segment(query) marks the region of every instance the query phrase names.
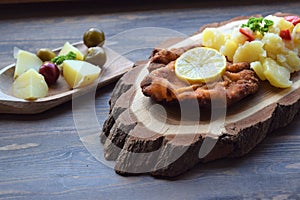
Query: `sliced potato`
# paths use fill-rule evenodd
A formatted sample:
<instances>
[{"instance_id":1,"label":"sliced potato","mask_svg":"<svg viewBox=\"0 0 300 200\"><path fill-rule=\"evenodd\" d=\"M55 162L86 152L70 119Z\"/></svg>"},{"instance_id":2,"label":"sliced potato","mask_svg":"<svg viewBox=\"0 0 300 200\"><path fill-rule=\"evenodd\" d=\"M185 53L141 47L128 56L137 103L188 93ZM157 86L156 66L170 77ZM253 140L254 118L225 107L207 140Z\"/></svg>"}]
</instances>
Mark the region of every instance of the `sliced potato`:
<instances>
[{"instance_id":1,"label":"sliced potato","mask_svg":"<svg viewBox=\"0 0 300 200\"><path fill-rule=\"evenodd\" d=\"M264 61L263 65L265 69L264 74L266 78L270 83L272 85L275 87L282 88L287 88L291 86L292 85L292 81L290 81L290 73L288 69L277 64L276 61L270 58L266 58Z\"/></svg>"},{"instance_id":2,"label":"sliced potato","mask_svg":"<svg viewBox=\"0 0 300 200\"><path fill-rule=\"evenodd\" d=\"M247 62L251 63L252 62L259 61L261 57L265 57L266 55L266 53L263 47L264 44L260 41L253 41L251 42L247 42L243 45L238 47L233 57L233 61L234 63L241 62Z\"/></svg>"},{"instance_id":3,"label":"sliced potato","mask_svg":"<svg viewBox=\"0 0 300 200\"><path fill-rule=\"evenodd\" d=\"M62 65L63 71L63 75L65 79L71 88L76 88L85 86L90 84L96 80L99 77L101 70L100 68L90 63L84 61L74 60L65 60Z\"/></svg>"},{"instance_id":4,"label":"sliced potato","mask_svg":"<svg viewBox=\"0 0 300 200\"><path fill-rule=\"evenodd\" d=\"M251 62L250 64L250 68L254 70L258 77L262 80L266 80L266 78L264 74L265 69L264 66L265 65L262 65L260 61L254 61L256 62Z\"/></svg>"},{"instance_id":5,"label":"sliced potato","mask_svg":"<svg viewBox=\"0 0 300 200\"><path fill-rule=\"evenodd\" d=\"M292 51L288 51L288 53L284 55L279 55L277 56L277 60L279 63L281 65L287 68L290 72L291 73L295 72L300 70L300 59L297 54L296 52Z\"/></svg>"}]
</instances>

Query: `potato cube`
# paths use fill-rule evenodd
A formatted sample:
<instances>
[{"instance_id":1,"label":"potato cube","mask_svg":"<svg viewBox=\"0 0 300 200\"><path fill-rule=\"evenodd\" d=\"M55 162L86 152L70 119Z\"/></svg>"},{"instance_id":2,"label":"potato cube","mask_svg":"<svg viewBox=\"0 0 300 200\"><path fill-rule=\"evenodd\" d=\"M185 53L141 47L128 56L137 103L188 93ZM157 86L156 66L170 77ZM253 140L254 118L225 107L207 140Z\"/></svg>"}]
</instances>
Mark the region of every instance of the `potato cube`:
<instances>
[{"instance_id":1,"label":"potato cube","mask_svg":"<svg viewBox=\"0 0 300 200\"><path fill-rule=\"evenodd\" d=\"M16 53L16 60L17 58L14 74L14 79L15 79L23 73L32 68L38 71L38 70L42 64L43 63L41 59L34 54L27 51L15 49Z\"/></svg>"},{"instance_id":2,"label":"potato cube","mask_svg":"<svg viewBox=\"0 0 300 200\"><path fill-rule=\"evenodd\" d=\"M228 61L233 61L233 58L234 54L238 47L238 45L235 41L231 40L227 40L224 45L220 48L220 52L225 56L227 57Z\"/></svg>"},{"instance_id":3,"label":"potato cube","mask_svg":"<svg viewBox=\"0 0 300 200\"><path fill-rule=\"evenodd\" d=\"M39 74L36 70L31 68L32 69L30 69L24 73L23 73L14 81L12 86L13 94L16 97L28 100L34 100L38 98L41 98L46 96L48 92L48 87L43 75Z\"/></svg>"},{"instance_id":4,"label":"potato cube","mask_svg":"<svg viewBox=\"0 0 300 200\"><path fill-rule=\"evenodd\" d=\"M90 84L96 80L99 77L101 70L99 67L92 64L84 61L74 60L65 60L62 65L63 69L63 75L66 81L69 85L70 87L74 89L75 88L82 87Z\"/></svg>"},{"instance_id":5,"label":"potato cube","mask_svg":"<svg viewBox=\"0 0 300 200\"><path fill-rule=\"evenodd\" d=\"M60 56L62 55L66 55L70 52L72 51L73 52L76 54L76 60L84 60L84 56L82 52L77 48L72 45L68 42L66 42L61 50L58 55Z\"/></svg>"},{"instance_id":6,"label":"potato cube","mask_svg":"<svg viewBox=\"0 0 300 200\"><path fill-rule=\"evenodd\" d=\"M214 48L212 49L220 50L220 48L225 42L225 36L221 31L216 28L207 28L203 31L202 36L202 44L207 47Z\"/></svg>"}]
</instances>

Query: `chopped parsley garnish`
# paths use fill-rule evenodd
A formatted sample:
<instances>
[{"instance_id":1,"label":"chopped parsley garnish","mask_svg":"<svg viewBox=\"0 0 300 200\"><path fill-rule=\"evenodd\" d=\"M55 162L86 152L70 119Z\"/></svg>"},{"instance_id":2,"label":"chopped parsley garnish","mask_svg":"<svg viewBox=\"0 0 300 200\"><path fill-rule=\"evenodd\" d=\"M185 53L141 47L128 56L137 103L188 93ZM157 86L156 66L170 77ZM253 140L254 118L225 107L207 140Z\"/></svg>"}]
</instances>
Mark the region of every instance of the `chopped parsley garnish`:
<instances>
[{"instance_id":1,"label":"chopped parsley garnish","mask_svg":"<svg viewBox=\"0 0 300 200\"><path fill-rule=\"evenodd\" d=\"M74 60L76 58L76 54L74 52L70 51L67 55L64 55L58 56L52 59L51 62L56 63L54 64L58 65L62 64L64 60Z\"/></svg>"},{"instance_id":2,"label":"chopped parsley garnish","mask_svg":"<svg viewBox=\"0 0 300 200\"><path fill-rule=\"evenodd\" d=\"M249 17L247 24L242 24L242 28L248 27L249 28L254 32L259 32L263 35L267 32L269 31L269 27L273 25L275 23L271 20L265 19L262 17L258 18L252 17L250 19Z\"/></svg>"}]
</instances>

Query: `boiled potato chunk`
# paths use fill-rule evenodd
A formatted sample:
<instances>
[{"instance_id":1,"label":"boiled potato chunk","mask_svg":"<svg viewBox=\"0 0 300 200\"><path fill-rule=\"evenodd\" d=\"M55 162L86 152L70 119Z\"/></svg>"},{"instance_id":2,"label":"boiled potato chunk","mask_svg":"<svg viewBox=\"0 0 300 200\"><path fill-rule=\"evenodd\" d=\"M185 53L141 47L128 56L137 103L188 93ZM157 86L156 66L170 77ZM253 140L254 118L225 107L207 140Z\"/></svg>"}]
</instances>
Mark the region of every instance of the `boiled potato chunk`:
<instances>
[{"instance_id":1,"label":"boiled potato chunk","mask_svg":"<svg viewBox=\"0 0 300 200\"><path fill-rule=\"evenodd\" d=\"M262 41L265 45L264 46L265 51L266 49L267 55L267 56L272 58L275 59L276 59L276 55L281 53L285 53L287 49L286 50L285 45L282 39L279 35L272 33L266 33L263 38Z\"/></svg>"},{"instance_id":2,"label":"boiled potato chunk","mask_svg":"<svg viewBox=\"0 0 300 200\"><path fill-rule=\"evenodd\" d=\"M294 45L296 49L297 50L299 55L300 55L300 23L298 23L294 28L292 32L292 40L294 43Z\"/></svg>"},{"instance_id":3,"label":"boiled potato chunk","mask_svg":"<svg viewBox=\"0 0 300 200\"><path fill-rule=\"evenodd\" d=\"M243 62L247 62L252 63L250 62L258 61L261 57L265 57L266 55L266 53L263 47L264 44L260 41L253 41L251 42L247 42L243 45L238 47L233 57L233 61L234 63Z\"/></svg>"},{"instance_id":4,"label":"boiled potato chunk","mask_svg":"<svg viewBox=\"0 0 300 200\"><path fill-rule=\"evenodd\" d=\"M41 98L46 96L48 92L48 87L46 82L43 76L33 69L29 69L29 70L22 74L14 81L12 86L13 90L13 95L16 97L28 100L34 100L38 98Z\"/></svg>"},{"instance_id":5,"label":"boiled potato chunk","mask_svg":"<svg viewBox=\"0 0 300 200\"><path fill-rule=\"evenodd\" d=\"M263 62L263 65L265 69L264 74L266 78L270 83L272 85L275 87L282 88L287 88L291 86L292 85L292 81L290 81L290 74L289 70L282 66L278 65L276 61L270 58L266 58Z\"/></svg>"},{"instance_id":6,"label":"boiled potato chunk","mask_svg":"<svg viewBox=\"0 0 300 200\"><path fill-rule=\"evenodd\" d=\"M244 44L248 39L248 37L241 33L240 34L239 28L234 28L236 29L232 29L234 30L232 31L230 39L234 41L238 44Z\"/></svg>"},{"instance_id":7,"label":"boiled potato chunk","mask_svg":"<svg viewBox=\"0 0 300 200\"><path fill-rule=\"evenodd\" d=\"M65 60L62 65L63 71L63 75L68 84L71 88L76 88L85 86L90 84L93 82L99 77L101 70L100 68L90 63L84 61L74 60Z\"/></svg>"},{"instance_id":8,"label":"boiled potato chunk","mask_svg":"<svg viewBox=\"0 0 300 200\"><path fill-rule=\"evenodd\" d=\"M70 51L74 52L76 55L76 60L84 60L84 56L82 52L77 48L72 45L68 42L66 42L61 50L58 55L59 56L63 55L67 55Z\"/></svg>"},{"instance_id":9,"label":"boiled potato chunk","mask_svg":"<svg viewBox=\"0 0 300 200\"><path fill-rule=\"evenodd\" d=\"M293 51L289 51L286 57L287 57L287 64L291 67L293 71L290 72L292 73L296 71L299 71L300 69L300 58L299 58L297 53Z\"/></svg>"},{"instance_id":10,"label":"boiled potato chunk","mask_svg":"<svg viewBox=\"0 0 300 200\"><path fill-rule=\"evenodd\" d=\"M292 38L295 43L300 43L300 23L298 23L294 28L292 32Z\"/></svg>"},{"instance_id":11,"label":"boiled potato chunk","mask_svg":"<svg viewBox=\"0 0 300 200\"><path fill-rule=\"evenodd\" d=\"M226 56L228 60L232 62L233 60L233 58L234 54L238 47L238 45L235 41L231 40L227 40L224 45L224 47L223 45L220 49L220 52L225 56Z\"/></svg>"},{"instance_id":12,"label":"boiled potato chunk","mask_svg":"<svg viewBox=\"0 0 300 200\"><path fill-rule=\"evenodd\" d=\"M290 31L292 30L294 26L293 23L290 22L286 20L282 17L278 17L273 15L268 15L270 16L266 16L265 19L271 20L275 23L270 27L269 28L269 32L272 33L279 34L281 30L284 30L289 29Z\"/></svg>"},{"instance_id":13,"label":"boiled potato chunk","mask_svg":"<svg viewBox=\"0 0 300 200\"><path fill-rule=\"evenodd\" d=\"M38 71L39 67L41 66L43 62L42 61L39 57L34 54L27 51L15 49L16 53L15 57L17 58L14 74L14 79L15 79L23 73L32 68Z\"/></svg>"},{"instance_id":14,"label":"boiled potato chunk","mask_svg":"<svg viewBox=\"0 0 300 200\"><path fill-rule=\"evenodd\" d=\"M214 49L219 50L222 45L224 45L225 41L225 36L221 31L216 28L207 28L203 31L202 36L202 44L207 47L213 48Z\"/></svg>"},{"instance_id":15,"label":"boiled potato chunk","mask_svg":"<svg viewBox=\"0 0 300 200\"><path fill-rule=\"evenodd\" d=\"M290 72L291 73L295 72L300 70L300 58L299 58L297 53L293 51L288 51L287 54L283 55L281 54L277 55L277 60L279 63L281 65L287 68Z\"/></svg>"},{"instance_id":16,"label":"boiled potato chunk","mask_svg":"<svg viewBox=\"0 0 300 200\"><path fill-rule=\"evenodd\" d=\"M264 74L265 69L264 66L265 65L262 65L260 61L257 61L250 63L250 68L254 70L258 77L262 80L266 80L266 78Z\"/></svg>"}]
</instances>

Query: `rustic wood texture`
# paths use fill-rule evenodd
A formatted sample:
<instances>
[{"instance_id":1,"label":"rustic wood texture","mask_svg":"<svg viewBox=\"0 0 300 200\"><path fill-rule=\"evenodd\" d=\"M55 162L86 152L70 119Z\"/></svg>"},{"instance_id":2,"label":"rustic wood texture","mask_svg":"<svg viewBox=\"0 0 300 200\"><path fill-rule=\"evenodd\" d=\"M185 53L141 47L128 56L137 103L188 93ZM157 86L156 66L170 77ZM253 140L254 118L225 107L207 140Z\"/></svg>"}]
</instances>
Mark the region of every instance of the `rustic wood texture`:
<instances>
[{"instance_id":1,"label":"rustic wood texture","mask_svg":"<svg viewBox=\"0 0 300 200\"><path fill-rule=\"evenodd\" d=\"M0 115L0 199L108 199L299 199L300 183L300 157L299 114L288 127L275 131L252 151L244 157L236 159L232 158L219 160L196 167L184 175L171 180L161 180L147 176L125 177L115 174L114 170L95 159L84 146L78 136L74 122L71 102L69 102L37 115ZM14 46L34 52L41 47L55 48L61 46L67 40L74 42L81 40L81 34L88 28L92 26L100 27L105 31L108 38L122 31L132 28L157 26L173 29L189 35L193 34L197 28L207 23L226 20L239 15L250 15L259 13L264 15L278 11L300 14L298 10L300 3L296 1L214 1L206 3L187 2L139 5L125 7L105 8L98 4L91 6L80 5L73 6L62 6L58 4L40 9L24 7L1 9L0 18L0 31L1 35L0 46L0 67L2 68L14 62L12 55L12 50ZM109 111L108 102L115 84L112 84L98 90L95 100L95 107L99 123L103 124ZM145 60L149 55L151 49L130 56L132 60Z\"/></svg>"},{"instance_id":2,"label":"rustic wood texture","mask_svg":"<svg viewBox=\"0 0 300 200\"><path fill-rule=\"evenodd\" d=\"M180 108L176 109L172 108L172 112L162 117L163 112L168 112L168 106L164 106L163 110L149 111L154 106L159 105L148 97L143 96L140 88L136 88L139 80L139 76L144 77L141 71L148 67L143 64L130 71L123 76L118 83L113 92L111 102L111 111L107 119L104 124L101 136L101 142L105 145L104 154L106 159L116 161L115 168L117 173L125 175L149 174L154 176L163 177L172 177L177 176L185 172L200 162L207 162L226 157L239 157L245 155L264 139L268 133L287 125L294 119L300 108L300 87L299 83L300 75L299 73L294 76L293 80L296 86L293 90L287 93L280 94L281 90L273 90L267 83L263 83L260 87L260 91L256 94L227 109L227 114L224 123L220 129L221 134L216 136L211 136L206 127L214 121L206 120L200 124L195 122L193 126L188 128L188 134L179 126L184 126L184 118L173 116L181 112ZM213 141L217 136L217 141L215 145L208 154L201 158L199 154L200 149L203 144L205 139ZM193 107L187 107L182 104L178 106L183 106L187 113L192 115L198 111ZM175 132L170 131L174 123L179 127L174 129ZM199 116L206 112L199 110ZM133 107L138 107L137 111ZM146 115L144 118L140 115ZM221 130L224 126L225 130Z\"/></svg>"}]
</instances>

